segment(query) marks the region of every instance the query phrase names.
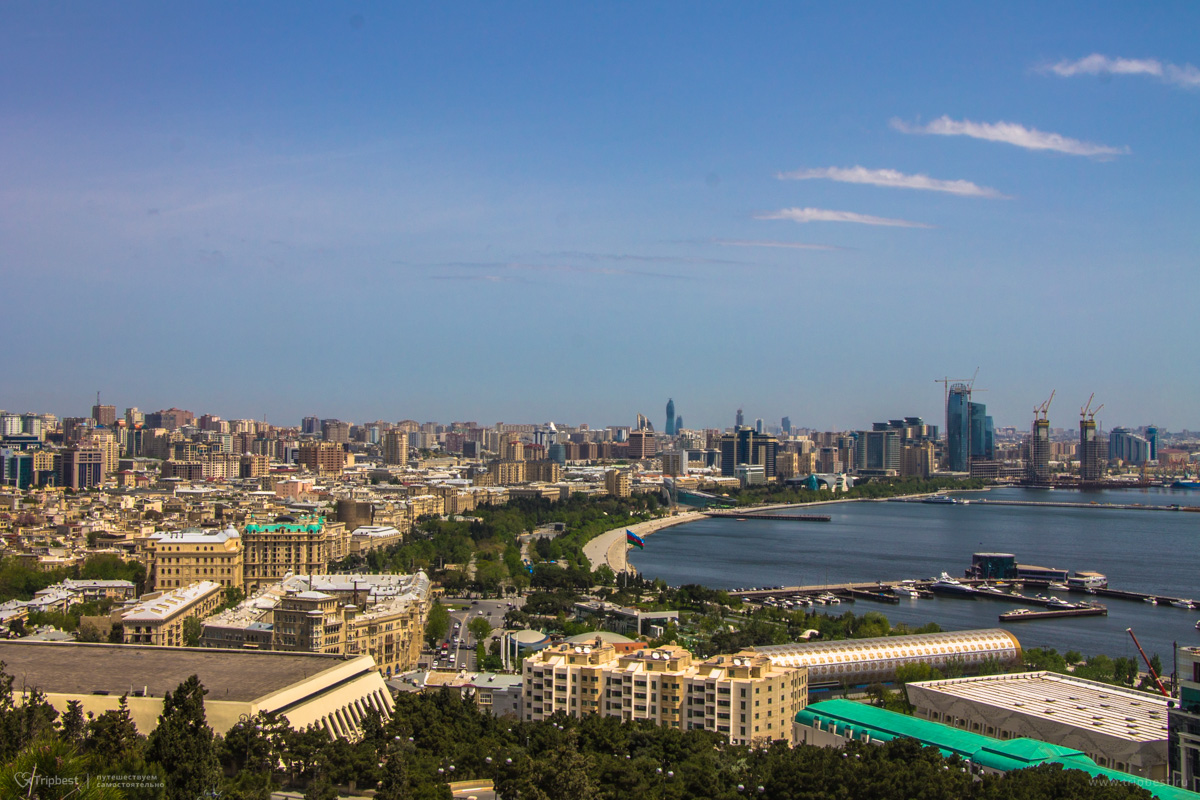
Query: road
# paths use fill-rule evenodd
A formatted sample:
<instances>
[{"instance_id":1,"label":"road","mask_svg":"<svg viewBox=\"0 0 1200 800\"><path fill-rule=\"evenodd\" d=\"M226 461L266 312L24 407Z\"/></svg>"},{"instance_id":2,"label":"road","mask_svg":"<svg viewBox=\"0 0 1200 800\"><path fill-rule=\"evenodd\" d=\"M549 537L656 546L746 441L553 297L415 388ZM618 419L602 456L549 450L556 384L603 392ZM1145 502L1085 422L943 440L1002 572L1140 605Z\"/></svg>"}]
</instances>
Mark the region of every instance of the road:
<instances>
[{"instance_id":1,"label":"road","mask_svg":"<svg viewBox=\"0 0 1200 800\"><path fill-rule=\"evenodd\" d=\"M432 662L437 661L436 669L448 669L471 672L478 671L475 650L476 643L468 629L470 620L481 616L487 619L494 632L502 628L504 616L509 609L508 602L514 602L519 606L522 601L521 597L510 600L474 600L466 598L443 598L441 602L451 610L450 630L447 639L450 647L444 652L439 644L436 652L426 652L421 659L423 665L433 666ZM444 656L454 655L453 665Z\"/></svg>"}]
</instances>

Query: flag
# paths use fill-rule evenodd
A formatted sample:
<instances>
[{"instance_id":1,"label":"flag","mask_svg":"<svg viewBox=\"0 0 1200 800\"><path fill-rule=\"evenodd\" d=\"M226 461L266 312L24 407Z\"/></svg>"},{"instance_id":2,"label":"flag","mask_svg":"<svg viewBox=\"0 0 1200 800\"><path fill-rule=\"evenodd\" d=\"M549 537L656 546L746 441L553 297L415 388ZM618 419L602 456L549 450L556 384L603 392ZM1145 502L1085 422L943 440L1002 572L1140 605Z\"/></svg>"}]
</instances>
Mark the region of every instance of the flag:
<instances>
[{"instance_id":1,"label":"flag","mask_svg":"<svg viewBox=\"0 0 1200 800\"><path fill-rule=\"evenodd\" d=\"M627 529L626 531L627 543L644 550L644 543L643 539L636 535L631 530Z\"/></svg>"}]
</instances>

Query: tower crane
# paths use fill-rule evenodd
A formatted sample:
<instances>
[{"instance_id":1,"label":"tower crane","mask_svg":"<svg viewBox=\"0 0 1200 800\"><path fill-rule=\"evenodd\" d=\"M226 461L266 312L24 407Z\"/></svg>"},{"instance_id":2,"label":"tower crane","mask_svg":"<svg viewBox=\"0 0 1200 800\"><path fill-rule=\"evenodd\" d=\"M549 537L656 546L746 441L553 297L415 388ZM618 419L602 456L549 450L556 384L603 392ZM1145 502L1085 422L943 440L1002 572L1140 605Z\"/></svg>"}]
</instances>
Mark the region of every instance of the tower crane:
<instances>
[{"instance_id":1,"label":"tower crane","mask_svg":"<svg viewBox=\"0 0 1200 800\"><path fill-rule=\"evenodd\" d=\"M1057 390L1052 390L1050 397L1040 405L1034 408L1035 419L1040 419L1044 420L1048 419L1048 411Z\"/></svg>"}]
</instances>

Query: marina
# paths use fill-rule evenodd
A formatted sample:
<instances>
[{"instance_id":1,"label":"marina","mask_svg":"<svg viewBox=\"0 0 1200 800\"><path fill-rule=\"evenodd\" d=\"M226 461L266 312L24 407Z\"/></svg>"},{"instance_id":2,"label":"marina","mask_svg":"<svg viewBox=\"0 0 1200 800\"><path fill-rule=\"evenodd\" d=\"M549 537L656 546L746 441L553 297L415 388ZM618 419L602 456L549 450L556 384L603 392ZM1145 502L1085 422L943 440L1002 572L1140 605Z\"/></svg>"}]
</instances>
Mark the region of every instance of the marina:
<instances>
[{"instance_id":1,"label":"marina","mask_svg":"<svg viewBox=\"0 0 1200 800\"><path fill-rule=\"evenodd\" d=\"M1108 616L1052 616L1022 630L1025 646L1135 656L1124 629L1134 626L1147 649L1168 659L1174 642L1189 645L1200 643L1192 604L1176 606L1200 595L1194 576L1200 573L1200 553L1194 549L1200 514L1138 514L1141 507L1200 506L1200 492L1165 488L1086 492L1001 487L985 492L962 493L972 501L965 505L883 502L846 502L821 506L833 519L815 527L768 521L751 525L727 519L705 518L654 535L631 559L642 575L674 584L699 583L752 599L830 593L876 606L892 623L919 626L933 621L947 631L996 626L997 615L1022 607L1042 608L1027 598L1038 593L1058 594L1071 601L1099 601L1108 605ZM963 598L929 592L930 577L943 572L961 577L975 554L992 550L1018 554L1024 562L1052 565L1044 578L1022 577L1021 596ZM1107 576L1107 587L1088 585L1087 570ZM1042 501L1067 495L1082 502L1042 505ZM1063 583L1070 591L1050 590L1050 583ZM957 578L974 588L985 581ZM747 587L784 586L766 591ZM1098 506L1109 513L1092 514Z\"/></svg>"}]
</instances>

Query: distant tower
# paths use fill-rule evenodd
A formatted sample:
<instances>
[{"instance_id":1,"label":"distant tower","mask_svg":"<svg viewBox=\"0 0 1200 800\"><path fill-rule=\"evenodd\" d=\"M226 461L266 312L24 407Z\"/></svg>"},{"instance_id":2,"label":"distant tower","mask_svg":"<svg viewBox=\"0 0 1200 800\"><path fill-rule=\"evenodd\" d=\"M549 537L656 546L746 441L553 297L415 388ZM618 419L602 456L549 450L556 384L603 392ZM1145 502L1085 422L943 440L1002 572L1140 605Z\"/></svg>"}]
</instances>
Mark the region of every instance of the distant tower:
<instances>
[{"instance_id":1,"label":"distant tower","mask_svg":"<svg viewBox=\"0 0 1200 800\"><path fill-rule=\"evenodd\" d=\"M783 434L787 435L791 435L791 422L789 416L783 416L781 423L781 427Z\"/></svg>"},{"instance_id":2,"label":"distant tower","mask_svg":"<svg viewBox=\"0 0 1200 800\"><path fill-rule=\"evenodd\" d=\"M675 433L678 435L682 431L683 427L683 420L681 415L676 417L675 422Z\"/></svg>"},{"instance_id":3,"label":"distant tower","mask_svg":"<svg viewBox=\"0 0 1200 800\"><path fill-rule=\"evenodd\" d=\"M1158 461L1159 435L1159 430L1157 426L1148 426L1146 429L1146 438L1150 446L1150 460L1154 461Z\"/></svg>"},{"instance_id":4,"label":"distant tower","mask_svg":"<svg viewBox=\"0 0 1200 800\"><path fill-rule=\"evenodd\" d=\"M764 422L762 418L757 418L755 422L755 432L760 435L764 434Z\"/></svg>"},{"instance_id":5,"label":"distant tower","mask_svg":"<svg viewBox=\"0 0 1200 800\"><path fill-rule=\"evenodd\" d=\"M1030 458L1028 472L1029 481L1036 484L1045 484L1050 482L1050 470L1049 466L1051 446L1049 436L1049 422L1047 417L1038 415L1033 422L1029 447Z\"/></svg>"},{"instance_id":6,"label":"distant tower","mask_svg":"<svg viewBox=\"0 0 1200 800\"><path fill-rule=\"evenodd\" d=\"M743 411L740 407L736 414L736 427L739 428L743 427L745 420Z\"/></svg>"},{"instance_id":7,"label":"distant tower","mask_svg":"<svg viewBox=\"0 0 1200 800\"><path fill-rule=\"evenodd\" d=\"M672 398L669 398L666 408L666 424L665 433L669 436L676 435L675 406Z\"/></svg>"},{"instance_id":8,"label":"distant tower","mask_svg":"<svg viewBox=\"0 0 1200 800\"><path fill-rule=\"evenodd\" d=\"M957 383L950 386L947 402L946 418L947 422L947 467L950 472L968 472L970 456L970 388L967 384Z\"/></svg>"}]
</instances>

